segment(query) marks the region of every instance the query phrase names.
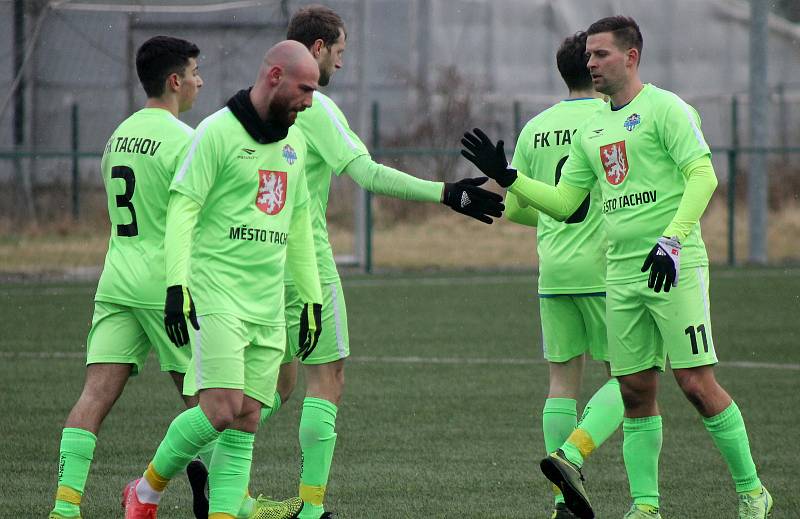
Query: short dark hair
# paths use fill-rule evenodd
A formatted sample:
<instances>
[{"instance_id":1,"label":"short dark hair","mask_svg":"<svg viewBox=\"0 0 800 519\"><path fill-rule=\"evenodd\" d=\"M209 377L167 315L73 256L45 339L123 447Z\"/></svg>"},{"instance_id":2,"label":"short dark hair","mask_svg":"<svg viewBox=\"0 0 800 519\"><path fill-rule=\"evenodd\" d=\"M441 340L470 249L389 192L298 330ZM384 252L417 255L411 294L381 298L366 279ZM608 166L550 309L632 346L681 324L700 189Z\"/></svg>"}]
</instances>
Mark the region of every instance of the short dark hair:
<instances>
[{"instance_id":1,"label":"short dark hair","mask_svg":"<svg viewBox=\"0 0 800 519\"><path fill-rule=\"evenodd\" d=\"M633 48L637 48L639 55L639 63L641 59L643 44L643 38L639 26L633 18L620 15L602 18L594 23L587 29L587 34L590 35L607 32L611 32L618 47L626 49Z\"/></svg>"},{"instance_id":2,"label":"short dark hair","mask_svg":"<svg viewBox=\"0 0 800 519\"><path fill-rule=\"evenodd\" d=\"M197 58L199 54L199 49L195 44L183 39L167 36L156 36L144 42L137 51L136 58L136 65L137 75L149 99L163 96L165 88L165 82L168 76L174 73L183 74L191 58Z\"/></svg>"},{"instance_id":3,"label":"short dark hair","mask_svg":"<svg viewBox=\"0 0 800 519\"><path fill-rule=\"evenodd\" d=\"M587 33L583 31L579 31L573 35L568 37L563 41L556 54L557 67L565 83L570 90L583 90L592 87L592 78L587 67L588 57L585 50Z\"/></svg>"},{"instance_id":4,"label":"short dark hair","mask_svg":"<svg viewBox=\"0 0 800 519\"><path fill-rule=\"evenodd\" d=\"M290 19L287 31L287 39L297 41L310 48L316 40L321 39L326 47L330 47L338 40L341 30L346 37L346 30L343 20L335 11L328 7L314 4L304 7L298 10Z\"/></svg>"}]
</instances>

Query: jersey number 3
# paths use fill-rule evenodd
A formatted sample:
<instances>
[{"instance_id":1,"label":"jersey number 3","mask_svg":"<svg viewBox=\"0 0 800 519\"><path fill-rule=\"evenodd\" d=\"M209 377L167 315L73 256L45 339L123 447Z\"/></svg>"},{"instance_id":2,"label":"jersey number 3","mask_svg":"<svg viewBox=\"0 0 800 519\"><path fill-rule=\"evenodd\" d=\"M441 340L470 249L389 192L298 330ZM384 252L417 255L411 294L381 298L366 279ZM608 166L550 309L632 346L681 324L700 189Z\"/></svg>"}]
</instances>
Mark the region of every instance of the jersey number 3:
<instances>
[{"instance_id":1,"label":"jersey number 3","mask_svg":"<svg viewBox=\"0 0 800 519\"><path fill-rule=\"evenodd\" d=\"M117 207L122 208L127 208L130 212L132 220L130 224L116 224L117 235L123 237L132 237L138 235L138 228L135 209L132 203L132 198L135 188L135 178L133 170L129 167L125 166L113 166L111 172L111 179L118 178L125 180L125 192L121 195L116 195L115 199Z\"/></svg>"}]
</instances>

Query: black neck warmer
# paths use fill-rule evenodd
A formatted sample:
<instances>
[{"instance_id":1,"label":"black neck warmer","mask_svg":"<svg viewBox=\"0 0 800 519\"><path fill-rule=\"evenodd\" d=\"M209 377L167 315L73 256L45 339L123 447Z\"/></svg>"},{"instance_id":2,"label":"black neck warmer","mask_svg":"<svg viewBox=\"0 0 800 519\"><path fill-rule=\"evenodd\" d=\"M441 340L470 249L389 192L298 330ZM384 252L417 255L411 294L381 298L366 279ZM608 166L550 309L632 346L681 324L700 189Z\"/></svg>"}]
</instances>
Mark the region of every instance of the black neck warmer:
<instances>
[{"instance_id":1,"label":"black neck warmer","mask_svg":"<svg viewBox=\"0 0 800 519\"><path fill-rule=\"evenodd\" d=\"M288 134L288 127L284 127L271 121L265 121L260 118L251 101L249 95L251 89L247 88L239 91L227 101L226 105L250 135L260 144L267 144L285 139Z\"/></svg>"}]
</instances>

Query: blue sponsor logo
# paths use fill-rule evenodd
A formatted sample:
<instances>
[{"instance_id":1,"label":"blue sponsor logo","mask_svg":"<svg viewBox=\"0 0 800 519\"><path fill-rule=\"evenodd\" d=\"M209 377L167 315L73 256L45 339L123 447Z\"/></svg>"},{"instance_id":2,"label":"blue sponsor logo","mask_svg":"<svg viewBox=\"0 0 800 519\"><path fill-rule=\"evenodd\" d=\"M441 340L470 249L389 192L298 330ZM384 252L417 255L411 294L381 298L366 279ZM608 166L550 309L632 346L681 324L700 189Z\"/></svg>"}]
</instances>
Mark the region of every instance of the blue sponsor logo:
<instances>
[{"instance_id":1,"label":"blue sponsor logo","mask_svg":"<svg viewBox=\"0 0 800 519\"><path fill-rule=\"evenodd\" d=\"M624 128L629 131L633 131L637 125L641 123L641 118L639 114L635 113L627 118L624 123Z\"/></svg>"},{"instance_id":2,"label":"blue sponsor logo","mask_svg":"<svg viewBox=\"0 0 800 519\"><path fill-rule=\"evenodd\" d=\"M297 155L295 151L291 146L287 144L283 147L282 154L285 159L290 166L297 160Z\"/></svg>"}]
</instances>

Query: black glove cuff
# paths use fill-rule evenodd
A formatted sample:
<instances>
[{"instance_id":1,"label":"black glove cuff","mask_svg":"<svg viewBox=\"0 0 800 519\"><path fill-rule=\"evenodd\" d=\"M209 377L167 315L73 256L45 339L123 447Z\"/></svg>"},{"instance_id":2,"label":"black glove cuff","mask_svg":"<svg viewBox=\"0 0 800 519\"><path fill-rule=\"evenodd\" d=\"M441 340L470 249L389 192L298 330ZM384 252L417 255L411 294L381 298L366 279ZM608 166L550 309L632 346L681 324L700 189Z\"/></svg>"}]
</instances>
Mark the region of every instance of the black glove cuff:
<instances>
[{"instance_id":1,"label":"black glove cuff","mask_svg":"<svg viewBox=\"0 0 800 519\"><path fill-rule=\"evenodd\" d=\"M499 185L504 188L508 188L516 181L518 174L516 170L511 168L507 168L504 173L497 176L496 180Z\"/></svg>"}]
</instances>

